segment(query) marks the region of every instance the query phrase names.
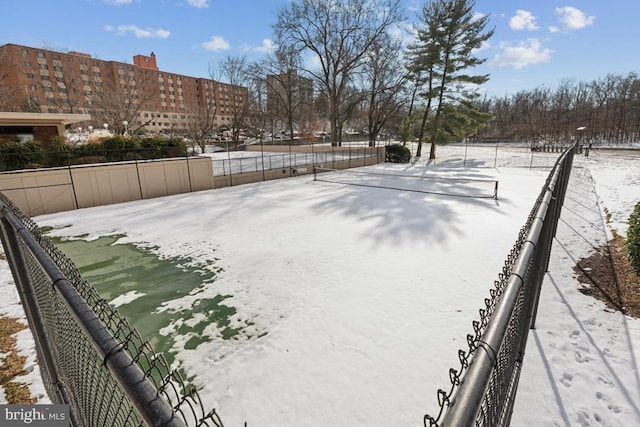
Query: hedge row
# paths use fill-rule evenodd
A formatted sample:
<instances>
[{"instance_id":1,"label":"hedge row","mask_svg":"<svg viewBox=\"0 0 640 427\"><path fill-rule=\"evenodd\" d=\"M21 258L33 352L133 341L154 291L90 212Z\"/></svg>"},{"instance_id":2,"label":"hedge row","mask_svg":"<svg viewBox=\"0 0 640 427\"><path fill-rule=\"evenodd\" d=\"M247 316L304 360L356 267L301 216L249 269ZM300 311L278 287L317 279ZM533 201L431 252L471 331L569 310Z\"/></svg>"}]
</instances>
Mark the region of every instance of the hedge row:
<instances>
[{"instance_id":1,"label":"hedge row","mask_svg":"<svg viewBox=\"0 0 640 427\"><path fill-rule=\"evenodd\" d=\"M627 247L631 263L636 273L640 275L640 202L638 202L629 218L629 226L627 232Z\"/></svg>"},{"instance_id":2,"label":"hedge row","mask_svg":"<svg viewBox=\"0 0 640 427\"><path fill-rule=\"evenodd\" d=\"M80 164L110 162L177 157L183 157L187 155L187 147L181 139L154 138L135 138L113 137L104 139L98 142L79 145L73 145L61 139L56 139L45 147L41 142L35 140L22 142L16 140L0 141L0 171L5 171L45 167L56 167Z\"/></svg>"}]
</instances>

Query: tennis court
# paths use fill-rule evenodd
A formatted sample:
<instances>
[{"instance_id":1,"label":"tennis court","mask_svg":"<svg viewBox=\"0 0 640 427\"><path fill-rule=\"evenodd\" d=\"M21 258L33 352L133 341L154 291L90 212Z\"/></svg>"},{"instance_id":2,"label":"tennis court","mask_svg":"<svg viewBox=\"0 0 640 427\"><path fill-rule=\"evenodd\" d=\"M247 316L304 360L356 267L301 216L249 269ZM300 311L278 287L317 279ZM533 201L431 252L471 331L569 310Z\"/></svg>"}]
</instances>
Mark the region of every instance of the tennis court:
<instances>
[{"instance_id":1,"label":"tennis court","mask_svg":"<svg viewBox=\"0 0 640 427\"><path fill-rule=\"evenodd\" d=\"M54 228L50 235L94 240L101 236L119 235L117 243L133 243L162 258L189 259L189 268L220 271L214 282L199 285L196 290L148 308L147 323L158 313L170 323L158 326L158 333L169 342L174 359L199 389L206 407L216 407L226 425L295 426L341 425L394 426L420 425L424 413L436 409L436 390L449 384L448 374L479 310L540 190L549 170L520 167L491 168L432 165L425 161L403 165L381 164L353 170L377 174L366 179L382 185L373 187L316 181L310 175L36 217L37 224ZM420 185L454 179L500 181L500 198L456 197L384 188L390 174L421 176ZM232 312L228 325L239 332L227 338L207 310L194 317L189 313L222 296ZM134 294L136 284L128 283L129 292L140 297L127 302L133 310L144 305L144 289ZM461 181L444 187L471 194L477 190Z\"/></svg>"}]
</instances>

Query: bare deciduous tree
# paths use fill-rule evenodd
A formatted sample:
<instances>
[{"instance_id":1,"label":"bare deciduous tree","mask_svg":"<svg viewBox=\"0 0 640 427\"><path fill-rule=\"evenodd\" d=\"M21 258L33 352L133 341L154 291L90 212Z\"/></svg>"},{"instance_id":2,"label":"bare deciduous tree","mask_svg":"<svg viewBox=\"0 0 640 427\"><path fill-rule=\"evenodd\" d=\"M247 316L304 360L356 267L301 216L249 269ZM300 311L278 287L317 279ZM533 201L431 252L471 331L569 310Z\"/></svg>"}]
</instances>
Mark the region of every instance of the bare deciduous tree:
<instances>
[{"instance_id":1,"label":"bare deciduous tree","mask_svg":"<svg viewBox=\"0 0 640 427\"><path fill-rule=\"evenodd\" d=\"M398 65L401 61L402 51L400 42L387 36L380 38L378 42L374 43L368 55L366 55L363 75L365 83L363 87L368 96L365 101L366 107L366 127L370 146L375 146L376 139L384 127L393 122L399 125L401 113L405 107L405 99L401 96L405 88L406 75Z\"/></svg>"},{"instance_id":2,"label":"bare deciduous tree","mask_svg":"<svg viewBox=\"0 0 640 427\"><path fill-rule=\"evenodd\" d=\"M314 79L329 103L329 118L333 143L340 143L342 127L362 99L362 92L353 90L355 74L363 67L363 59L373 46L392 26L403 20L399 0L293 0L279 11L276 24L274 26L276 44L286 50L302 55L309 52L313 55L315 66L306 65L304 71Z\"/></svg>"},{"instance_id":3,"label":"bare deciduous tree","mask_svg":"<svg viewBox=\"0 0 640 427\"><path fill-rule=\"evenodd\" d=\"M240 133L248 116L247 87L249 76L249 65L245 56L237 57L227 56L218 62L217 67L217 73L221 79L226 81L227 86L223 86L224 90L222 94L219 93L218 101L222 104L218 106L218 111L222 114L228 114L231 118L230 128L234 144L238 146Z\"/></svg>"},{"instance_id":4,"label":"bare deciduous tree","mask_svg":"<svg viewBox=\"0 0 640 427\"><path fill-rule=\"evenodd\" d=\"M300 59L297 53L280 48L270 53L255 69L259 71L266 86L267 110L274 120L283 124L289 135L293 136L296 130L304 126L311 115L313 103L313 81L300 75L298 71L300 67Z\"/></svg>"},{"instance_id":5,"label":"bare deciduous tree","mask_svg":"<svg viewBox=\"0 0 640 427\"><path fill-rule=\"evenodd\" d=\"M133 73L119 75L117 79L108 71L104 71L105 77L91 79L91 90L87 96L94 114L94 118L99 122L107 123L115 134L121 135L126 132L135 133L140 129L153 121L154 117L142 120L140 112L150 109L150 101L160 96L158 85L150 81L139 78L137 82Z\"/></svg>"},{"instance_id":6,"label":"bare deciduous tree","mask_svg":"<svg viewBox=\"0 0 640 427\"><path fill-rule=\"evenodd\" d=\"M209 71L210 81L205 84L205 89L197 103L191 104L191 109L186 113L187 119L181 133L190 140L193 146L197 145L204 154L206 145L214 134L217 127L216 117L218 112L218 105L215 94L219 91L219 84L216 79L216 70L210 67Z\"/></svg>"},{"instance_id":7,"label":"bare deciduous tree","mask_svg":"<svg viewBox=\"0 0 640 427\"><path fill-rule=\"evenodd\" d=\"M246 122L247 126L262 144L264 136L271 127L272 120L272 116L267 107L267 84L265 72L261 62L256 62L249 65L248 70L249 77L248 96L248 116Z\"/></svg>"}]
</instances>

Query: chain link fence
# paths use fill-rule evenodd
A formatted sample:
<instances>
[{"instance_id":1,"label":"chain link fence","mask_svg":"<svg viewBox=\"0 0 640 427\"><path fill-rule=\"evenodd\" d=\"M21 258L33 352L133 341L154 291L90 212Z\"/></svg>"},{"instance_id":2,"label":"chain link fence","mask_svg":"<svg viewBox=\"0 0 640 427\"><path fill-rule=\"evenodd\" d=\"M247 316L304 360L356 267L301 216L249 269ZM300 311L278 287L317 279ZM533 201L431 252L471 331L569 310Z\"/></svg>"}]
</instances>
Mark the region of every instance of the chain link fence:
<instances>
[{"instance_id":1,"label":"chain link fence","mask_svg":"<svg viewBox=\"0 0 640 427\"><path fill-rule=\"evenodd\" d=\"M510 422L529 329L534 327L541 286L548 266L552 243L555 234L571 171L576 145L565 150L555 163L531 212L504 264L502 270L490 291L490 297L485 299L485 306L479 310L480 319L473 322L473 333L466 336L468 349L458 351L459 369L451 368L449 372L451 383L450 388L437 391L439 408L436 415L425 415L423 420L424 426L508 426Z\"/></svg>"},{"instance_id":2,"label":"chain link fence","mask_svg":"<svg viewBox=\"0 0 640 427\"><path fill-rule=\"evenodd\" d=\"M212 157L214 176L223 176L286 169L290 171L296 171L301 168L307 168L310 172L315 165L323 164L332 167L339 163L347 162L347 167L359 167L365 164L364 160L373 158L380 162L384 162L384 151L374 147L345 147L328 151L306 152L288 152L278 153L259 151L242 151L219 153Z\"/></svg>"},{"instance_id":3,"label":"chain link fence","mask_svg":"<svg viewBox=\"0 0 640 427\"><path fill-rule=\"evenodd\" d=\"M187 387L178 372L171 370L163 356L156 354L150 344L111 306L95 290L81 275L76 266L41 233L35 223L18 209L4 194L0 193L0 235L35 341L45 387L53 402L70 405L71 421L74 426L114 425L224 426L216 410L206 411L196 391ZM538 198L482 308L479 320L473 322L473 333L467 336L467 349L458 352L459 367L450 369L451 386L438 392L438 410L436 415L424 415L424 426L458 426L462 425L497 426L509 424L529 328L534 326L540 287L548 264L551 247L562 205L576 147L570 147L556 160ZM252 164L254 173L266 165L262 157L249 159L234 166L232 162L213 169L239 173L246 172ZM271 161L277 167L306 165L310 155L300 155L300 159L278 154ZM460 146L460 152L446 163L466 165L470 158L468 148ZM523 166L534 164L531 148L513 147L523 151ZM499 164L498 150L491 149L487 159ZM318 153L311 153L311 164L319 163ZM324 163L335 160L327 157Z\"/></svg>"},{"instance_id":4,"label":"chain link fence","mask_svg":"<svg viewBox=\"0 0 640 427\"><path fill-rule=\"evenodd\" d=\"M69 405L71 424L75 426L208 426L223 427L222 421L215 410L205 411L196 390L187 388L179 373L170 369L168 364L113 307L109 305L81 275L76 266L42 234L35 223L21 212L4 194L0 193L0 236L35 342L44 384L52 403Z\"/></svg>"}]
</instances>

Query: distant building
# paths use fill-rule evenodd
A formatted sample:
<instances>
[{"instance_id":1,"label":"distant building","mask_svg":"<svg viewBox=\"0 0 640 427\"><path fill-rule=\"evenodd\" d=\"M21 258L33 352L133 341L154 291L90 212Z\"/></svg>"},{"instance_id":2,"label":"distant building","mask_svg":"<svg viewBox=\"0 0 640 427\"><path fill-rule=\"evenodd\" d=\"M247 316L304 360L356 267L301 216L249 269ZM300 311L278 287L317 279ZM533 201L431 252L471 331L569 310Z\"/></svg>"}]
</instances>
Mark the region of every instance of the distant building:
<instances>
[{"instance_id":1,"label":"distant building","mask_svg":"<svg viewBox=\"0 0 640 427\"><path fill-rule=\"evenodd\" d=\"M79 52L60 52L12 44L0 45L0 84L5 101L0 106L0 110L74 114L90 114L94 122L90 124L97 128L106 123L110 129L135 128L142 126L153 132L170 132L186 128L197 117L211 113L215 127L232 126L235 112L240 111L247 100L247 89L204 78L197 78L160 70L157 65L155 54L133 56L133 64L97 59L88 54ZM114 110L119 107L127 109L127 114L106 113L110 108Z\"/></svg>"},{"instance_id":2,"label":"distant building","mask_svg":"<svg viewBox=\"0 0 640 427\"><path fill-rule=\"evenodd\" d=\"M7 138L16 138L22 141L33 139L40 141L46 145L54 140L55 137L64 137L66 127L91 120L91 117L87 114L63 114L41 113L0 112L0 140Z\"/></svg>"},{"instance_id":3,"label":"distant building","mask_svg":"<svg viewBox=\"0 0 640 427\"><path fill-rule=\"evenodd\" d=\"M290 71L267 76L267 109L273 116L281 121L285 121L288 108L294 112L300 110L302 106L312 106L314 93L313 80L299 75L294 69Z\"/></svg>"}]
</instances>

